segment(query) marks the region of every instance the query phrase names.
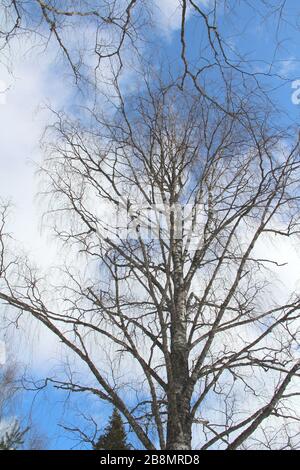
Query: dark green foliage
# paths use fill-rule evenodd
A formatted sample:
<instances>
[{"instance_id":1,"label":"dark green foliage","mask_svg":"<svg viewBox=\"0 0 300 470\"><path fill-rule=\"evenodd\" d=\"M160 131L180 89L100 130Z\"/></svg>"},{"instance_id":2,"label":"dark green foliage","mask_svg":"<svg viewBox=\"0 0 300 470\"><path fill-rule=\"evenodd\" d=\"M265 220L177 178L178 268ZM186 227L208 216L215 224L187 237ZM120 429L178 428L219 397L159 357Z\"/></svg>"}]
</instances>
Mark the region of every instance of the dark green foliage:
<instances>
[{"instance_id":1,"label":"dark green foliage","mask_svg":"<svg viewBox=\"0 0 300 470\"><path fill-rule=\"evenodd\" d=\"M95 450L130 450L131 446L127 442L127 438L124 426L120 415L115 408L106 428L95 446Z\"/></svg>"}]
</instances>

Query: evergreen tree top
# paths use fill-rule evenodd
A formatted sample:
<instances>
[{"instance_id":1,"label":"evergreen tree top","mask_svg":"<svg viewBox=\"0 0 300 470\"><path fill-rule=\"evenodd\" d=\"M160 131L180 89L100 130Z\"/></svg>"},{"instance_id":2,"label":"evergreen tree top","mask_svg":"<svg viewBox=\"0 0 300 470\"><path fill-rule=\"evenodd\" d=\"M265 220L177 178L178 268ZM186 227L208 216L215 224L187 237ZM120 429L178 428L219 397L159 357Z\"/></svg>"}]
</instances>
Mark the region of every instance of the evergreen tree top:
<instances>
[{"instance_id":1,"label":"evergreen tree top","mask_svg":"<svg viewBox=\"0 0 300 470\"><path fill-rule=\"evenodd\" d=\"M126 433L122 419L119 413L115 407L113 412L105 429L103 434L100 437L95 447L95 450L130 450L131 448L127 442L127 438Z\"/></svg>"}]
</instances>

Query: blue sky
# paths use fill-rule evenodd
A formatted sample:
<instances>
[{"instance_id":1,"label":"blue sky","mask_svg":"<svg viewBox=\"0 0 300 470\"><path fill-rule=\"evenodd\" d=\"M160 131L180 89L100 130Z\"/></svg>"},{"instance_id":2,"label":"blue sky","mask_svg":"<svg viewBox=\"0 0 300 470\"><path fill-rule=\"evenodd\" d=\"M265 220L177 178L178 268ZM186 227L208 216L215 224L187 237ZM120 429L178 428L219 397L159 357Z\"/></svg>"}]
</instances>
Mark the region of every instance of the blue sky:
<instances>
[{"instance_id":1,"label":"blue sky","mask_svg":"<svg viewBox=\"0 0 300 470\"><path fill-rule=\"evenodd\" d=\"M49 240L45 233L41 233L39 220L40 208L36 201L35 195L38 190L38 184L34 174L35 168L32 162L39 162L41 158L39 142L44 127L50 117L45 105L49 104L58 110L64 108L76 113L76 104L83 104L85 97L77 92L67 68L58 58L55 43L51 41L46 51L38 48L27 52L31 43L15 43L12 49L13 75L9 73L6 67L0 65L0 83L9 87L0 106L0 192L3 197L11 199L15 206L14 219L12 225L15 236L28 253L46 270L56 256L56 248ZM268 63L273 62L272 72L281 76L284 80L266 78L269 86L274 89L271 94L286 112L282 119L298 124L300 107L292 103L292 82L300 78L300 64L299 31L295 29L296 21L300 14L300 4L295 0L287 0L287 21L278 32L276 30L275 16L270 16L263 21L244 2L240 10L238 23L233 13L231 19L221 15L220 26L221 30L226 36L234 58L237 50L241 51L251 62L251 67L262 74L268 71ZM104 425L110 412L109 407L95 404L84 397L73 398L66 409L65 393L49 387L46 391L42 392L32 401L33 393L28 391L22 405L25 415L32 411L34 419L49 438L49 447L59 449L71 448L75 443L57 425L63 421L71 423L78 419L76 408L89 409L99 417L99 421ZM180 66L178 59L180 44L178 29L180 25L180 17L176 9L177 0L161 0L160 5L161 10L156 19L160 26L154 31L155 36L152 50L144 50L158 61L167 57L172 60L174 69ZM40 331L33 347L28 348L26 338L31 335L24 324L22 331L14 336L12 348L21 362L29 363L35 377L43 377L49 355L55 363L56 340L46 332ZM199 59L199 48L202 43L203 31L199 31L199 23L190 15L187 32L187 38L190 46L188 53L196 63ZM133 74L128 72L124 78L123 87L132 90ZM297 259L289 265L290 275L297 282ZM274 40L277 33L280 46L274 56ZM282 255L294 258L294 253L288 249ZM22 352L18 353L21 348L15 346L18 341L22 342Z\"/></svg>"}]
</instances>

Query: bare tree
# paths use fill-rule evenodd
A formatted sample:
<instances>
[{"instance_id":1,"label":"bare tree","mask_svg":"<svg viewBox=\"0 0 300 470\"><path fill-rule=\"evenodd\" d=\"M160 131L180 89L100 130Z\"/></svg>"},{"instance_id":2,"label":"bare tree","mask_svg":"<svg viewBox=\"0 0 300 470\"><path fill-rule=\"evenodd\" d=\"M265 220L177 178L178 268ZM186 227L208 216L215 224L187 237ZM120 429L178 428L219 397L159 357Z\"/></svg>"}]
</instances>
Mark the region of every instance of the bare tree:
<instances>
[{"instance_id":1,"label":"bare tree","mask_svg":"<svg viewBox=\"0 0 300 470\"><path fill-rule=\"evenodd\" d=\"M255 71L252 62L231 47L220 20L238 24L240 2L235 0L214 1L206 8L201 1L183 0L177 5L181 18L179 80L168 79L145 73L140 88L133 96L123 97L119 82L125 48L129 45L140 55L139 41L150 41L149 32L151 9L148 1L108 1L96 6L94 2L49 2L1 1L7 20L0 34L4 50L18 34L39 34L45 42L53 35L78 82L84 77L84 49L77 55L69 42L71 30L93 23L96 33L91 45L97 58L95 69L100 70L104 60L111 63L114 94L107 114L95 108L82 120L73 121L61 113L56 113L57 121L49 131L49 142L43 171L50 207L48 213L56 235L71 255L65 268L57 273L57 283L41 277L24 258L18 258L10 247L5 225L7 206L3 207L0 229L0 298L18 312L26 312L52 331L90 373L82 381L73 370L65 377L45 380L64 390L89 393L117 407L146 449L191 449L193 429L200 448L294 448L299 446L299 417L295 403L299 395L295 387L300 368L297 350L299 294L287 292L279 301L274 290L272 269L280 267L275 257L261 249L267 241L297 239L299 228L299 144L292 131L284 131L274 124L273 107L262 79L273 76L274 63L266 64L264 71ZM279 48L281 26L285 21L286 1L248 0L247 5L263 18L273 16L277 25L274 52ZM187 33L190 15L205 35L196 55ZM101 85L96 75L94 84Z\"/></svg>"},{"instance_id":2,"label":"bare tree","mask_svg":"<svg viewBox=\"0 0 300 470\"><path fill-rule=\"evenodd\" d=\"M179 15L180 20L179 33L180 47L176 53L181 75L181 87L188 79L192 82L197 92L226 112L236 113L234 103L227 98L232 95L219 96L214 92L221 87L227 88L228 77L235 76L235 94L239 90L239 94L250 92L267 96L274 87L291 78L280 75L281 53L291 40L286 33L286 24L292 30L298 31L298 21L296 13L292 17L287 0L248 0L244 2L237 0L175 0L170 13ZM161 46L160 38L156 39L160 2L144 0L108 0L97 2L90 0L71 0L67 2L59 0L1 0L0 7L2 21L0 25L0 51L5 52L16 39L26 37L38 38L45 49L52 40L56 43L58 50L66 62L77 84L83 81L92 83L98 94L99 76L108 67L113 72L112 77L105 75L105 80L109 81L118 78L128 57L128 51L146 61L153 60L152 48L144 45L154 45L156 56ZM245 37L252 32L248 19L249 15L254 15L257 20L257 27L264 28L272 21L273 32L268 59L251 55L251 51L244 51L238 46L239 38ZM196 35L192 37L188 21L192 22ZM93 65L94 76L91 75L89 60ZM280 80L270 84L270 78ZM77 45L74 36L78 41Z\"/></svg>"},{"instance_id":3,"label":"bare tree","mask_svg":"<svg viewBox=\"0 0 300 470\"><path fill-rule=\"evenodd\" d=\"M70 45L70 38L75 32L78 27L85 28L88 24L94 26L93 44L89 44L98 58L98 67L102 59L109 59L116 58L121 69L122 65L122 52L126 39L133 44L137 39L137 34L142 25L138 20L138 14L134 14L138 4L143 4L143 1L131 0L125 2L117 0L100 2L100 5L88 0L78 1L63 2L35 0L29 2L21 0L5 1L0 4L4 20L0 32L0 39L2 39L2 48L9 46L10 41L16 37L24 35L38 35L45 46L53 35L59 48L70 67L77 82L81 75L80 68L82 64L82 59L74 57L75 52Z\"/></svg>"},{"instance_id":4,"label":"bare tree","mask_svg":"<svg viewBox=\"0 0 300 470\"><path fill-rule=\"evenodd\" d=\"M272 268L280 268L275 256L258 249L270 240L297 238L299 231L299 143L294 137L272 126L274 116L248 96L248 102L236 100L236 112L230 115L191 87L181 87L181 80L167 83L152 75L137 93L124 99L119 89L119 103L114 114L91 110L89 119L74 121L56 113L57 121L48 131L47 157L42 170L46 186L44 193L50 198L48 215L56 236L72 256L64 270L57 273L57 284L52 288L53 279L43 279L27 264L14 261L7 251L3 226L1 232L1 281L0 298L19 312L27 312L53 332L86 368L84 379L74 370L65 377L48 378L46 382L64 390L91 394L115 406L123 415L143 446L148 449L191 449L194 431L196 447L225 449L250 448L294 448L299 446L299 415L295 402L299 396L296 386L300 365L297 347L299 340L299 293L287 292L278 299L274 290Z\"/></svg>"}]
</instances>

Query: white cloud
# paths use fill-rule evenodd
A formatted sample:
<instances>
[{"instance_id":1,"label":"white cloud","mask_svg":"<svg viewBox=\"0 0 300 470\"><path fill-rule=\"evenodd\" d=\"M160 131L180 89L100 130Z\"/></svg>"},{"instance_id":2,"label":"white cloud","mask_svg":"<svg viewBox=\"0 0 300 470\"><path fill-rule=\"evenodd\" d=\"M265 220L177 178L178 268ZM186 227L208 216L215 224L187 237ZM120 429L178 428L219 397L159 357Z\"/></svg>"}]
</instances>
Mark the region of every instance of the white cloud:
<instances>
[{"instance_id":1,"label":"white cloud","mask_svg":"<svg viewBox=\"0 0 300 470\"><path fill-rule=\"evenodd\" d=\"M180 0L165 0L163 1L155 0L154 3L155 4L154 11L155 16L159 23L159 25L165 33L171 31L178 29L180 27L181 19L181 13Z\"/></svg>"},{"instance_id":2,"label":"white cloud","mask_svg":"<svg viewBox=\"0 0 300 470\"><path fill-rule=\"evenodd\" d=\"M156 23L158 27L162 33L167 35L180 28L181 24L182 10L182 2L179 0L154 0L153 5L153 11ZM187 6L186 19L190 18L191 9L189 4ZM205 7L209 4L211 0L201 0L200 4Z\"/></svg>"},{"instance_id":3,"label":"white cloud","mask_svg":"<svg viewBox=\"0 0 300 470\"><path fill-rule=\"evenodd\" d=\"M182 2L179 0L154 0L153 4L153 10L155 17L156 23L163 33L167 35L180 28L181 24L182 10ZM200 0L199 4L206 8L212 0ZM189 4L187 6L186 19L190 18L191 9Z\"/></svg>"},{"instance_id":4,"label":"white cloud","mask_svg":"<svg viewBox=\"0 0 300 470\"><path fill-rule=\"evenodd\" d=\"M0 69L0 80L8 86L5 95L5 101L0 107L0 127L1 131L0 150L0 193L3 198L12 200L15 207L13 226L16 238L22 242L27 249L35 253L41 263L50 256L49 245L39 233L37 211L35 207L34 200L37 189L34 175L35 169L32 162L38 163L41 159L39 143L47 119L48 113L40 107L44 103L52 103L62 105L68 96L62 86L61 77L55 77L52 68L54 57L50 48L45 54L31 54L25 55L25 48L28 44L24 48L17 42L13 49L14 63L13 76L3 65Z\"/></svg>"},{"instance_id":5,"label":"white cloud","mask_svg":"<svg viewBox=\"0 0 300 470\"><path fill-rule=\"evenodd\" d=\"M13 74L4 66L0 65L0 80L5 86L5 98L0 106L0 197L13 202L12 219L9 229L14 237L37 264L43 268L51 265L56 254L55 246L51 245L48 238L40 233L40 221L39 212L35 199L38 188L35 176L35 167L32 162L39 163L41 159L41 152L39 146L39 142L46 124L49 120L49 114L43 104L50 103L55 107L61 107L67 102L71 92L70 87L66 86L61 76L54 74L55 55L50 46L44 53L37 51L28 54L24 53L35 44L22 44L16 41L11 48L11 61L13 61ZM15 338L18 347L19 359L24 362L31 356L32 362L36 365L47 364L46 357L50 357L54 349L54 337L44 330L40 331L30 321ZM34 341L34 349L29 346L32 330L38 334Z\"/></svg>"}]
</instances>

